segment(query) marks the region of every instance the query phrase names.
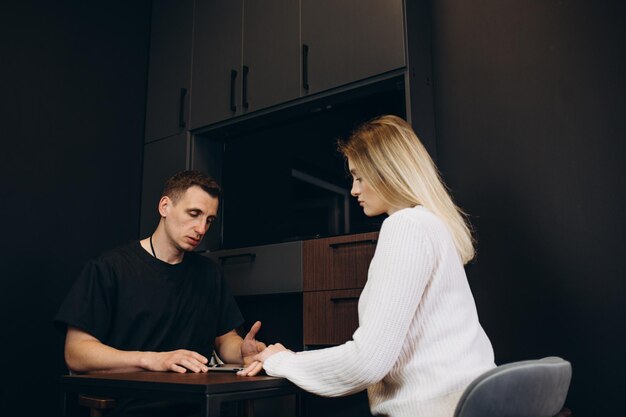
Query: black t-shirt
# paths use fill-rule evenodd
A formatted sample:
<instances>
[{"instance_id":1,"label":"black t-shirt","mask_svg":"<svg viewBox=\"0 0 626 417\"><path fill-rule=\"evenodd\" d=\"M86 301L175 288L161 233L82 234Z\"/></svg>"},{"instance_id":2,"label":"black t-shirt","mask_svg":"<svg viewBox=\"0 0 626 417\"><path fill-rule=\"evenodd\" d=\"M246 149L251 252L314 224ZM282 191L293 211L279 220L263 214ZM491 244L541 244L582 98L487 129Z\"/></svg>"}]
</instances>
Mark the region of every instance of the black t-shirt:
<instances>
[{"instance_id":1,"label":"black t-shirt","mask_svg":"<svg viewBox=\"0 0 626 417\"><path fill-rule=\"evenodd\" d=\"M137 240L124 246L105 253L87 264L56 315L55 322L59 326L70 325L85 331L107 345L122 350L157 351L169 351L179 349L193 350L209 358L214 348L214 339L241 325L243 318L217 267L210 259L194 253L186 253L181 263L172 266L153 257L143 249Z\"/></svg>"},{"instance_id":2,"label":"black t-shirt","mask_svg":"<svg viewBox=\"0 0 626 417\"><path fill-rule=\"evenodd\" d=\"M193 350L210 359L214 347L214 339L243 324L243 318L233 297L225 284L217 267L210 259L194 253L186 253L181 264L171 265L154 258L143 249L137 240L126 245L105 253L85 266L60 308L54 320L56 325L63 330L69 325L83 330L107 345L122 350L157 351L170 351L180 349ZM183 416L198 413L198 406L184 403L125 398L118 398L115 416Z\"/></svg>"}]
</instances>

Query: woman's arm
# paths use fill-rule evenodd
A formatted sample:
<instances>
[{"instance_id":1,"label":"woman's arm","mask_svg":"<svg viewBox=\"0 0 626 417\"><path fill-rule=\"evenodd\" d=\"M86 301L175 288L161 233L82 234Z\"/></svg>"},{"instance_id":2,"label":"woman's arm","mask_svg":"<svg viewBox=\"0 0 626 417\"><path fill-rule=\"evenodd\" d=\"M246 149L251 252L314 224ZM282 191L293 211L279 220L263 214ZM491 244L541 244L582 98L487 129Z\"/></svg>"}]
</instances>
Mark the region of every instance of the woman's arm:
<instances>
[{"instance_id":1,"label":"woman's arm","mask_svg":"<svg viewBox=\"0 0 626 417\"><path fill-rule=\"evenodd\" d=\"M387 218L381 230L375 255L370 268L368 280L360 301L359 327L353 335L353 340L339 346L321 350L300 352L295 354L288 351L280 351L266 359L264 366L268 374L285 377L307 390L320 395L331 396L346 395L360 391L381 380L388 374L397 361L426 286L434 270L434 260L432 244L415 219L397 215Z\"/></svg>"}]
</instances>

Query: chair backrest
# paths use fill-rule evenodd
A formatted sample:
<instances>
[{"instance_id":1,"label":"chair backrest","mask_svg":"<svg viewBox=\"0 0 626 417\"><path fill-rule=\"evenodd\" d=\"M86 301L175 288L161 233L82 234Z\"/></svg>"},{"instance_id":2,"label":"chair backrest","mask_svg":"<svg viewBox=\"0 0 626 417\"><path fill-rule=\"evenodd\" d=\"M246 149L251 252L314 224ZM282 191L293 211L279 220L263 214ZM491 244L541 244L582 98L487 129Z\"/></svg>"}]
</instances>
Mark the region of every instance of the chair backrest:
<instances>
[{"instance_id":1,"label":"chair backrest","mask_svg":"<svg viewBox=\"0 0 626 417\"><path fill-rule=\"evenodd\" d=\"M505 364L486 372L475 379L466 389L460 399L453 417L552 417L558 414L564 404L570 384L572 372L571 363L558 357L549 357L537 360L530 360Z\"/></svg>"}]
</instances>

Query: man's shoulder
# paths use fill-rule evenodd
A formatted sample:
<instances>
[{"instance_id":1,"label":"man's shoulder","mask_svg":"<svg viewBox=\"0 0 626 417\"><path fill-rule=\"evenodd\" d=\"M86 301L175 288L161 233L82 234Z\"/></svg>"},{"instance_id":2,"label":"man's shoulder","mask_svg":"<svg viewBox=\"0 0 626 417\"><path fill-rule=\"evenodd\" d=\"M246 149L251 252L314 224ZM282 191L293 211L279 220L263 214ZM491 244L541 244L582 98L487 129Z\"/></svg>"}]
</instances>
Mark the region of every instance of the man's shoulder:
<instances>
[{"instance_id":1,"label":"man's shoulder","mask_svg":"<svg viewBox=\"0 0 626 417\"><path fill-rule=\"evenodd\" d=\"M130 241L115 247L104 251L92 260L91 262L98 264L118 264L118 263L136 259L139 255L136 247L140 247L138 241Z\"/></svg>"}]
</instances>

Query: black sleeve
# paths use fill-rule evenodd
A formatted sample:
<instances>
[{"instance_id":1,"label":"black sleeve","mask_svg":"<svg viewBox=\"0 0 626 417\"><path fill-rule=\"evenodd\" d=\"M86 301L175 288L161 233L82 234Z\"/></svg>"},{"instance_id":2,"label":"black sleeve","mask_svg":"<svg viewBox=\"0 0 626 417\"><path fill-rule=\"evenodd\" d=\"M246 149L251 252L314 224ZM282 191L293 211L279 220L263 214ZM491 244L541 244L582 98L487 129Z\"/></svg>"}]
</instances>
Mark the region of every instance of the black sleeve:
<instances>
[{"instance_id":1,"label":"black sleeve","mask_svg":"<svg viewBox=\"0 0 626 417\"><path fill-rule=\"evenodd\" d=\"M84 268L65 299L54 319L55 326L61 330L66 330L67 326L72 326L82 330L102 341L106 340L109 330L112 316L115 290L114 280L110 271L103 262L89 261Z\"/></svg>"}]
</instances>

